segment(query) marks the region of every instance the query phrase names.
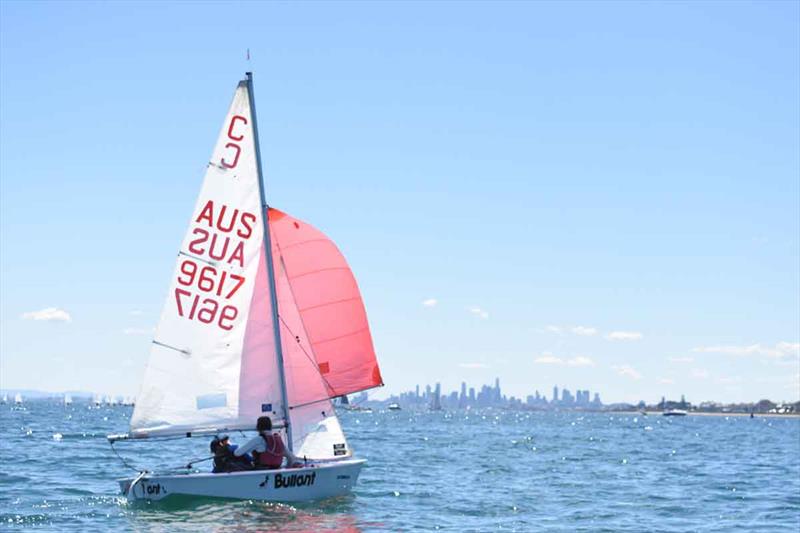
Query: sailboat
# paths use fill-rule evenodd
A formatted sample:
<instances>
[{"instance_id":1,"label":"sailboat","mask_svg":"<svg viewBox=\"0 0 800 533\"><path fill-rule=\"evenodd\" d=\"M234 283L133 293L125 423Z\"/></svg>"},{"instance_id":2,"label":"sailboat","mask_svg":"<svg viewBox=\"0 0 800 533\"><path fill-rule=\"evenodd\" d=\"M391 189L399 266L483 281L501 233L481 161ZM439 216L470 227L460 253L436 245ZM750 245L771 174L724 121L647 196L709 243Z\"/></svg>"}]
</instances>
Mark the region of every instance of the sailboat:
<instances>
[{"instance_id":1,"label":"sailboat","mask_svg":"<svg viewBox=\"0 0 800 533\"><path fill-rule=\"evenodd\" d=\"M350 493L366 460L353 456L331 402L333 398L383 385L361 296L353 274L335 244L320 231L302 221L267 205L261 168L252 74L239 82L207 168L194 211L177 258L171 284L150 351L150 358L126 435L108 435L109 441L206 435L237 430L255 430L257 417L268 416L294 455L303 459L302 467L214 474L193 472L174 474L143 471L136 477L117 480L128 500L159 500L174 494L287 502L312 500Z\"/></svg>"},{"instance_id":2,"label":"sailboat","mask_svg":"<svg viewBox=\"0 0 800 533\"><path fill-rule=\"evenodd\" d=\"M69 394L65 394L63 400L64 405L67 406L71 405L73 403L72 396Z\"/></svg>"},{"instance_id":3,"label":"sailboat","mask_svg":"<svg viewBox=\"0 0 800 533\"><path fill-rule=\"evenodd\" d=\"M21 394L19 393L17 393L14 398L14 401L16 405L22 405L23 403L23 398Z\"/></svg>"}]
</instances>

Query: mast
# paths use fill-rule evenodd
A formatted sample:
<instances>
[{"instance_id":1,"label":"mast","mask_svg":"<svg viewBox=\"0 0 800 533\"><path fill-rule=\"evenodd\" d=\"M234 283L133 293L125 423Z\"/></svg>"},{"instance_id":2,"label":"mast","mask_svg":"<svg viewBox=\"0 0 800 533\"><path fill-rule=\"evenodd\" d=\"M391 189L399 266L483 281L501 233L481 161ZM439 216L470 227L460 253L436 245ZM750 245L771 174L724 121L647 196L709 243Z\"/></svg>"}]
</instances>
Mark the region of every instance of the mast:
<instances>
[{"instance_id":1,"label":"mast","mask_svg":"<svg viewBox=\"0 0 800 533\"><path fill-rule=\"evenodd\" d=\"M263 220L263 238L267 268L274 333L274 337L281 395L284 423L286 428L289 451L293 449L292 430L289 417L289 409L281 339L276 286L268 218L268 206L266 200L257 124L252 72L246 72L248 96L254 140L260 198Z\"/></svg>"}]
</instances>

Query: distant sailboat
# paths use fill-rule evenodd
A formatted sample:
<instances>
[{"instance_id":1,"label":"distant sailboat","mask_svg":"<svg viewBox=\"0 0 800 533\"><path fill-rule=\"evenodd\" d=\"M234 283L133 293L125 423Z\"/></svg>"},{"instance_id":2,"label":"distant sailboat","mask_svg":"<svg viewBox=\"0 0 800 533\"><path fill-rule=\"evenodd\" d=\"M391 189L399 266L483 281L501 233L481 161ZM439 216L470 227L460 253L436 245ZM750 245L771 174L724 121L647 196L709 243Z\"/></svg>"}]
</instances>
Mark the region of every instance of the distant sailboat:
<instances>
[{"instance_id":1,"label":"distant sailboat","mask_svg":"<svg viewBox=\"0 0 800 533\"><path fill-rule=\"evenodd\" d=\"M63 400L64 405L67 406L72 404L73 402L72 398L70 394L65 394Z\"/></svg>"},{"instance_id":2,"label":"distant sailboat","mask_svg":"<svg viewBox=\"0 0 800 533\"><path fill-rule=\"evenodd\" d=\"M6 394L5 393L2 397L2 404L7 404L8 402L8 395Z\"/></svg>"},{"instance_id":3,"label":"distant sailboat","mask_svg":"<svg viewBox=\"0 0 800 533\"><path fill-rule=\"evenodd\" d=\"M21 394L19 393L17 393L14 398L14 403L17 405L22 405L23 403L23 398Z\"/></svg>"},{"instance_id":4,"label":"distant sailboat","mask_svg":"<svg viewBox=\"0 0 800 533\"><path fill-rule=\"evenodd\" d=\"M354 276L335 244L317 229L267 205L263 186L251 73L238 86L208 167L188 232L179 253L170 289L152 345L150 359L131 419L128 435L109 435L109 441L211 434L222 431L255 429L257 417L269 415L294 454L308 461L300 468L218 474L193 473L160 475L148 472L118 482L128 500L158 500L174 494L276 501L305 501L350 493L365 462L352 456L331 399L382 385L364 307Z\"/></svg>"}]
</instances>

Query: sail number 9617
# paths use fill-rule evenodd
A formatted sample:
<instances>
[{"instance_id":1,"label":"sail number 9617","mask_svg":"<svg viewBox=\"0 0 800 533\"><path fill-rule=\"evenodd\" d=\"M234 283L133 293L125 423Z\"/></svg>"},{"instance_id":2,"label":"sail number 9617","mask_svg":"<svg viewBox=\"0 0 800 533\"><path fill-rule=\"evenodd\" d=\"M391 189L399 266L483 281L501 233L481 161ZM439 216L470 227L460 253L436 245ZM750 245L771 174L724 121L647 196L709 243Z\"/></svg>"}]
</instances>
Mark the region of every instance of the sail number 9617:
<instances>
[{"instance_id":1,"label":"sail number 9617","mask_svg":"<svg viewBox=\"0 0 800 533\"><path fill-rule=\"evenodd\" d=\"M229 305L225 305L220 309L219 303L214 298L203 298L198 294L194 294L190 291L179 288L175 288L175 293L178 315L187 318L191 320L195 319L203 323L216 323L221 329L230 330L233 328L233 322L238 315L238 310L235 306Z\"/></svg>"},{"instance_id":2,"label":"sail number 9617","mask_svg":"<svg viewBox=\"0 0 800 533\"><path fill-rule=\"evenodd\" d=\"M187 259L181 263L176 281L181 285L188 287L195 286L201 291L209 296L215 295L226 300L232 298L245 281L245 277L219 270L211 266L200 267L196 262ZM216 323L221 329L228 330L233 329L233 322L238 315L238 308L232 305L225 305L221 307L217 300L202 294L196 294L188 290L176 286L175 293L177 309L179 316L209 324Z\"/></svg>"},{"instance_id":3,"label":"sail number 9617","mask_svg":"<svg viewBox=\"0 0 800 533\"><path fill-rule=\"evenodd\" d=\"M194 284L203 292L212 292L218 296L223 296L223 288L229 280L230 281L229 288L224 296L225 299L229 299L235 294L245 281L245 277L234 274L229 274L224 270L220 272L212 266L205 266L199 269L197 264L193 261L187 259L183 261L179 269L181 274L177 276L177 280L181 285L190 286Z\"/></svg>"}]
</instances>

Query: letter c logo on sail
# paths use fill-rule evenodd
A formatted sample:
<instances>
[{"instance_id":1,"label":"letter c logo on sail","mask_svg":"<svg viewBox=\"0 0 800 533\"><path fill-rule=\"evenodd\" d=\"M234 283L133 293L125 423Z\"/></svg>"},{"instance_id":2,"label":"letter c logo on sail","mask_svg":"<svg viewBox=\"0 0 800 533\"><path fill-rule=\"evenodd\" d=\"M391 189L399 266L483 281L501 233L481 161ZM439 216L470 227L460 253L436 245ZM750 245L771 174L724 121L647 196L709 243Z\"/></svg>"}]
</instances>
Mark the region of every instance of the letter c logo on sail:
<instances>
[{"instance_id":1,"label":"letter c logo on sail","mask_svg":"<svg viewBox=\"0 0 800 533\"><path fill-rule=\"evenodd\" d=\"M235 125L237 120L240 120L246 125L248 122L246 118L242 116L238 115L234 115L231 120L228 130L227 134L228 138L235 141L240 141L244 139L244 135L235 136L233 133L233 129Z\"/></svg>"},{"instance_id":2,"label":"letter c logo on sail","mask_svg":"<svg viewBox=\"0 0 800 533\"><path fill-rule=\"evenodd\" d=\"M245 134L235 135L233 130L238 120L245 124L249 124L246 118L240 115L234 115L231 119L227 133L227 137L233 141L242 141ZM223 156L221 159L221 163L223 167L230 169L236 167L241 151L241 147L234 142L228 142L225 146L225 148L231 148L235 150L234 158L232 163L227 162Z\"/></svg>"}]
</instances>

